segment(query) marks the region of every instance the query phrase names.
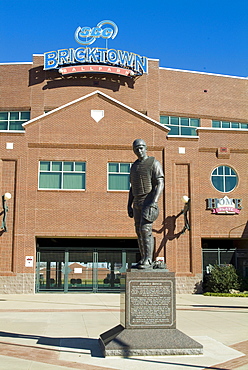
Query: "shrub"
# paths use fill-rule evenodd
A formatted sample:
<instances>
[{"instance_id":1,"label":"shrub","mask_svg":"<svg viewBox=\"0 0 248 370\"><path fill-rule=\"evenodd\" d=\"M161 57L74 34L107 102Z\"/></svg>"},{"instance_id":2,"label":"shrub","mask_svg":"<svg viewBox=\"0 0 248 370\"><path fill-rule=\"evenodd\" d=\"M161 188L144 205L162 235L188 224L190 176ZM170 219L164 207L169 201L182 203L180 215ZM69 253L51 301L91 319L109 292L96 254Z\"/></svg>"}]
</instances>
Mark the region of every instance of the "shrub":
<instances>
[{"instance_id":1,"label":"shrub","mask_svg":"<svg viewBox=\"0 0 248 370\"><path fill-rule=\"evenodd\" d=\"M216 265L211 269L211 273L205 277L204 286L204 291L206 292L221 293L229 293L230 290L233 289L239 290L240 288L239 278L237 273L233 265L222 265L220 266Z\"/></svg>"}]
</instances>

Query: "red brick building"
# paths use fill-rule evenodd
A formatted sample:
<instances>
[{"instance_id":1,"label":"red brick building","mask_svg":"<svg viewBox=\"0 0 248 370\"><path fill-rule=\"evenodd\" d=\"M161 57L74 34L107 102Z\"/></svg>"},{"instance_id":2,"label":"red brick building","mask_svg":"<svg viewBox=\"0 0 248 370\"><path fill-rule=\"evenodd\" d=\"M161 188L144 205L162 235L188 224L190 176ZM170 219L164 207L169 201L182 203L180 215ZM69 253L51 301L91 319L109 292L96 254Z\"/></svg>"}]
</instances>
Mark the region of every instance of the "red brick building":
<instances>
[{"instance_id":1,"label":"red brick building","mask_svg":"<svg viewBox=\"0 0 248 370\"><path fill-rule=\"evenodd\" d=\"M57 70L43 70L43 55L34 55L32 63L0 64L0 183L1 195L11 192L12 198L2 203L8 206L8 212L3 210L1 216L5 222L0 233L0 293L31 293L48 290L61 291L117 291L120 287L120 275L139 259L139 255L133 220L127 217L128 177L130 165L136 158L132 151L132 141L137 138L143 138L148 146L148 154L156 157L163 164L165 175L165 188L160 200L160 214L154 225L155 257L165 257L168 269L176 273L177 292L192 292L200 286L204 274L212 264L233 263L244 276L248 276L248 263L247 184L248 140L247 82L245 78L161 68L158 60L148 60L148 72L138 77L123 76L104 73L82 73L64 76ZM181 199L186 194L191 201L189 214L190 230L183 233L184 216L180 213L184 206Z\"/></svg>"}]
</instances>

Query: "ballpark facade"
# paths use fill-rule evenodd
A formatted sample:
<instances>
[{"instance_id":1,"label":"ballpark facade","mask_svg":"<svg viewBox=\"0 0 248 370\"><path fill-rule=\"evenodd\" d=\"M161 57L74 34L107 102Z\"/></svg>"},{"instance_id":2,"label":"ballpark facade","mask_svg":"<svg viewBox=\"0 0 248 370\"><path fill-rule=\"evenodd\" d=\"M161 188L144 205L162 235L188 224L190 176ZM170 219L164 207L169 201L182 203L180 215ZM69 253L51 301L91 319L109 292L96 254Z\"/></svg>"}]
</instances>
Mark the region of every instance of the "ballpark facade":
<instances>
[{"instance_id":1,"label":"ballpark facade","mask_svg":"<svg viewBox=\"0 0 248 370\"><path fill-rule=\"evenodd\" d=\"M0 185L2 201L0 240L0 293L30 293L46 291L63 292L83 291L96 292L118 292L120 288L120 276L140 259L133 221L127 214L130 164L136 159L132 149L132 142L138 138L145 139L149 153L162 163L165 175L165 187L159 202L160 214L153 226L155 245L154 259L165 261L169 270L176 273L177 293L200 292L203 274L208 273L214 264L233 264L243 276L248 276L248 226L247 221L248 199L248 147L247 78L171 69L160 67L159 60L139 58L133 73L131 65L117 67L114 62L117 53L105 53L109 60L100 63L91 56L91 60L82 59L86 54L82 49L73 55L82 58L72 62L64 57L62 67L50 68L49 60L44 60L44 55L33 55L33 63L18 63L0 64ZM187 213L183 212L182 196L190 198ZM10 192L11 198L3 195Z\"/></svg>"}]
</instances>

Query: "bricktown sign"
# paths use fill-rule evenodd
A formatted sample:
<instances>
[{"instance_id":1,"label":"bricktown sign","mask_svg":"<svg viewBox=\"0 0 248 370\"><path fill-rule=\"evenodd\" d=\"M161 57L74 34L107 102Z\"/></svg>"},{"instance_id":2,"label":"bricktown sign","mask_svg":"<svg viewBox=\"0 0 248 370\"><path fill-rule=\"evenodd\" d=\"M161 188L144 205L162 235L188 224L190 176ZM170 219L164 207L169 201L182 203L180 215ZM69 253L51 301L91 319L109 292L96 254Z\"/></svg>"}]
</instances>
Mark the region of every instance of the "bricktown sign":
<instances>
[{"instance_id":1,"label":"bricktown sign","mask_svg":"<svg viewBox=\"0 0 248 370\"><path fill-rule=\"evenodd\" d=\"M131 52L105 48L91 48L87 46L90 45L100 38L105 39L107 45L107 40L111 38L114 39L118 32L118 28L114 22L107 20L98 23L96 27L78 27L75 32L75 40L80 44L86 46L86 47L63 49L56 51L52 51L44 53L44 70L57 69L63 75L79 73L109 73L133 77L142 75L143 73L147 73L147 58Z\"/></svg>"},{"instance_id":2,"label":"bricktown sign","mask_svg":"<svg viewBox=\"0 0 248 370\"><path fill-rule=\"evenodd\" d=\"M213 214L239 214L242 208L241 204L242 200L243 199L233 198L229 198L226 196L222 198L208 198L207 201L207 209L211 209Z\"/></svg>"}]
</instances>

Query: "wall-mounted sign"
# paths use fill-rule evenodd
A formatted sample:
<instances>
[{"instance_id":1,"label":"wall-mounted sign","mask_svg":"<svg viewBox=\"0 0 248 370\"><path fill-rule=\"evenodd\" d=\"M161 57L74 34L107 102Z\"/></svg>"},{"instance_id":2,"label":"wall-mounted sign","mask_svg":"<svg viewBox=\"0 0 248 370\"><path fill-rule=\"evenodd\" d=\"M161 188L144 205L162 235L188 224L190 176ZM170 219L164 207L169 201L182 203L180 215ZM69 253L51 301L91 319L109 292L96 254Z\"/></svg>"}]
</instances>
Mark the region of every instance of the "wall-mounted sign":
<instances>
[{"instance_id":1,"label":"wall-mounted sign","mask_svg":"<svg viewBox=\"0 0 248 370\"><path fill-rule=\"evenodd\" d=\"M132 70L116 67L100 65L82 65L80 66L72 66L60 68L59 71L62 75L66 75L70 74L86 72L103 73L109 73L121 75L126 76L132 76L135 74Z\"/></svg>"},{"instance_id":2,"label":"wall-mounted sign","mask_svg":"<svg viewBox=\"0 0 248 370\"><path fill-rule=\"evenodd\" d=\"M239 214L242 208L241 204L242 200L243 199L235 198L229 198L226 196L222 197L224 198L208 198L207 201L207 209L211 209L213 214Z\"/></svg>"},{"instance_id":3,"label":"wall-mounted sign","mask_svg":"<svg viewBox=\"0 0 248 370\"><path fill-rule=\"evenodd\" d=\"M81 274L82 272L82 268L74 268L74 274Z\"/></svg>"},{"instance_id":4,"label":"wall-mounted sign","mask_svg":"<svg viewBox=\"0 0 248 370\"><path fill-rule=\"evenodd\" d=\"M33 263L34 257L32 256L26 256L25 259L25 267L33 267Z\"/></svg>"},{"instance_id":5,"label":"wall-mounted sign","mask_svg":"<svg viewBox=\"0 0 248 370\"><path fill-rule=\"evenodd\" d=\"M78 48L61 49L57 51L52 51L44 53L44 70L59 69L60 73L66 74L77 73L93 73L97 72L106 73L113 73L133 77L147 72L147 58L131 52L113 49L103 48L98 48L80 47ZM91 44L101 37L106 39L115 37L118 31L118 29L114 22L108 21L101 21L97 26L92 28L88 27L78 27L75 33L75 38L77 42L83 45L89 45ZM109 67L109 69L99 69L105 65ZM113 27L109 27L103 28L107 24ZM95 67L91 70L89 66ZM74 68L67 69L72 66ZM118 67L115 69L112 67Z\"/></svg>"}]
</instances>

